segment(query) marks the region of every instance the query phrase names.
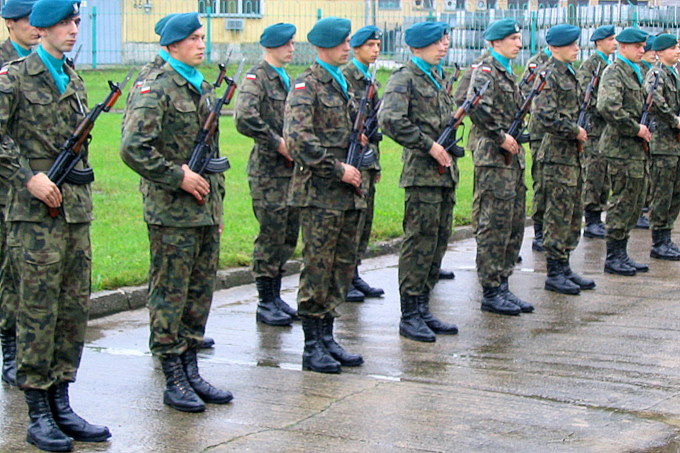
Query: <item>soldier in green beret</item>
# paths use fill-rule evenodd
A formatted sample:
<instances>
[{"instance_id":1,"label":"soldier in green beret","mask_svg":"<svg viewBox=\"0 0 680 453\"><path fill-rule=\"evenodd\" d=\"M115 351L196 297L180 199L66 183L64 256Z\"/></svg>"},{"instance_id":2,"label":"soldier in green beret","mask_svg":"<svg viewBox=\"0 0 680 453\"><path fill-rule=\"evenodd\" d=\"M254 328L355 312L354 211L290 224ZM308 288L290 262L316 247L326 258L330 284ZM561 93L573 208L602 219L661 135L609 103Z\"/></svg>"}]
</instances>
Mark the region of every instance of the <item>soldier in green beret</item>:
<instances>
[{"instance_id":1,"label":"soldier in green beret","mask_svg":"<svg viewBox=\"0 0 680 453\"><path fill-rule=\"evenodd\" d=\"M648 159L645 171L645 177L646 185L643 208L636 222L635 228L642 229L650 229L650 221L646 214L649 210L652 200L652 196L650 176L650 162ZM653 49L654 44L656 37L653 35L649 35L645 44L645 51L639 64L644 79L653 67L658 61L657 53Z\"/></svg>"},{"instance_id":2,"label":"soldier in green beret","mask_svg":"<svg viewBox=\"0 0 680 453\"><path fill-rule=\"evenodd\" d=\"M121 156L125 163L143 178L140 186L144 204L144 217L148 228L150 247L150 258L148 306L150 311L150 350L160 361L166 380L164 403L177 410L189 412L204 411L205 403L224 404L232 400L232 394L214 387L201 377L198 369L196 352L202 340L211 305L218 263L220 237L223 229L222 208L224 193L224 175L220 173L195 174L187 164L191 155L195 138L216 101L212 86L196 68L204 59L205 33L196 13L186 13L170 18L162 32L160 44L167 47L169 54L168 62L159 71L151 73L127 106L122 135ZM211 146L218 148L217 133Z\"/></svg>"},{"instance_id":3,"label":"soldier in green beret","mask_svg":"<svg viewBox=\"0 0 680 453\"><path fill-rule=\"evenodd\" d=\"M265 50L265 59L250 69L240 87L235 106L235 125L239 132L256 140L248 162L247 172L254 213L260 227L254 242L252 269L259 297L256 318L258 322L276 326L287 326L297 319L296 311L280 298L281 281L284 265L294 252L297 242L299 227L299 209L287 205L287 195L293 173L293 162L283 137L284 108L286 97L290 90L291 81L284 66L292 61L294 50L293 38L296 31L295 25L280 23L265 28L259 41Z\"/></svg>"}]
</instances>

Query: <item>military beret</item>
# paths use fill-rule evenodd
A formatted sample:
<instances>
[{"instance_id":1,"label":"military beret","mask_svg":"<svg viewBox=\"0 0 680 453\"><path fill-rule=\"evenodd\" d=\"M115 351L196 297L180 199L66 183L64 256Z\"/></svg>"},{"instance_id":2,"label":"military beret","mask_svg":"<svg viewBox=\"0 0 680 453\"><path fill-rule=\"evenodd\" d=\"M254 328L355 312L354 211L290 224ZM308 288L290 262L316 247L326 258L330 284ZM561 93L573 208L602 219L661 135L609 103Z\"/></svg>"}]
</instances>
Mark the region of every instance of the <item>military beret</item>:
<instances>
[{"instance_id":1,"label":"military beret","mask_svg":"<svg viewBox=\"0 0 680 453\"><path fill-rule=\"evenodd\" d=\"M678 44L678 39L676 35L670 34L659 34L655 39L652 46L652 50L657 51L662 51L672 47Z\"/></svg>"},{"instance_id":2,"label":"military beret","mask_svg":"<svg viewBox=\"0 0 680 453\"><path fill-rule=\"evenodd\" d=\"M307 35L308 41L315 46L323 48L332 48L342 44L349 35L351 30L351 21L347 19L335 17L327 17L318 21L312 28Z\"/></svg>"},{"instance_id":3,"label":"military beret","mask_svg":"<svg viewBox=\"0 0 680 453\"><path fill-rule=\"evenodd\" d=\"M161 33L160 46L167 46L173 43L184 40L196 30L202 26L198 18L198 12L193 12L191 13L184 13L178 14L168 20Z\"/></svg>"},{"instance_id":4,"label":"military beret","mask_svg":"<svg viewBox=\"0 0 680 453\"><path fill-rule=\"evenodd\" d=\"M426 47L436 42L441 39L443 35L448 33L448 24L441 22L433 22L427 21L411 25L405 32L405 41L407 45L413 48L421 48Z\"/></svg>"},{"instance_id":5,"label":"military beret","mask_svg":"<svg viewBox=\"0 0 680 453\"><path fill-rule=\"evenodd\" d=\"M578 40L581 32L580 28L576 26L568 24L558 24L549 29L546 35L546 43L555 47L563 47L571 44Z\"/></svg>"},{"instance_id":6,"label":"military beret","mask_svg":"<svg viewBox=\"0 0 680 453\"><path fill-rule=\"evenodd\" d=\"M594 41L593 42L607 38L615 34L615 29L614 25L604 25L599 27L595 30L591 36L590 41Z\"/></svg>"},{"instance_id":7,"label":"military beret","mask_svg":"<svg viewBox=\"0 0 680 453\"><path fill-rule=\"evenodd\" d=\"M382 38L382 31L378 27L371 25L360 28L353 36L350 41L350 46L354 48L359 47L366 43L366 41L370 39L379 40Z\"/></svg>"},{"instance_id":8,"label":"military beret","mask_svg":"<svg viewBox=\"0 0 680 453\"><path fill-rule=\"evenodd\" d=\"M616 37L616 40L620 43L634 43L645 42L648 36L648 33L638 28L634 27L629 27L620 32Z\"/></svg>"},{"instance_id":9,"label":"military beret","mask_svg":"<svg viewBox=\"0 0 680 453\"><path fill-rule=\"evenodd\" d=\"M3 6L1 15L5 19L13 19L11 20L19 19L25 17L29 15L34 4L36 0L7 0Z\"/></svg>"},{"instance_id":10,"label":"military beret","mask_svg":"<svg viewBox=\"0 0 680 453\"><path fill-rule=\"evenodd\" d=\"M518 23L514 19L508 18L493 21L485 31L483 36L486 41L491 41L500 40L512 34L521 32Z\"/></svg>"},{"instance_id":11,"label":"military beret","mask_svg":"<svg viewBox=\"0 0 680 453\"><path fill-rule=\"evenodd\" d=\"M42 28L48 28L55 25L62 20L75 16L80 14L80 0L38 0L33 6L32 10L29 17L29 22L31 26Z\"/></svg>"},{"instance_id":12,"label":"military beret","mask_svg":"<svg viewBox=\"0 0 680 453\"><path fill-rule=\"evenodd\" d=\"M165 16L158 21L155 25L154 30L155 34L156 34L160 36L162 33L168 21L178 14L179 13L173 13Z\"/></svg>"},{"instance_id":13,"label":"military beret","mask_svg":"<svg viewBox=\"0 0 680 453\"><path fill-rule=\"evenodd\" d=\"M647 52L652 50L656 37L653 35L649 35L647 38L646 43L645 41L644 51Z\"/></svg>"},{"instance_id":14,"label":"military beret","mask_svg":"<svg viewBox=\"0 0 680 453\"><path fill-rule=\"evenodd\" d=\"M296 29L295 25L286 23L279 23L266 27L260 37L260 44L266 48L275 48L283 46L291 40L296 33Z\"/></svg>"}]
</instances>

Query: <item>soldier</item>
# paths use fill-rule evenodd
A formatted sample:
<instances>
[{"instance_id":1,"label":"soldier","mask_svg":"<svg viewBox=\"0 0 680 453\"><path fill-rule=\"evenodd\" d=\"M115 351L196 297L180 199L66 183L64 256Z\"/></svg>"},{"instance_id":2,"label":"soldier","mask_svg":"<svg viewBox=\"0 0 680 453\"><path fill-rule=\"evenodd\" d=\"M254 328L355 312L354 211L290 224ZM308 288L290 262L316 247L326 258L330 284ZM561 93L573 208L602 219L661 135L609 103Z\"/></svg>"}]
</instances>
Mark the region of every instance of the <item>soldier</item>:
<instances>
[{"instance_id":1,"label":"soldier","mask_svg":"<svg viewBox=\"0 0 680 453\"><path fill-rule=\"evenodd\" d=\"M509 289L508 281L518 257L523 237L525 212L524 151L514 138L506 133L521 102L521 95L512 71L511 62L521 50L521 33L516 20L507 18L491 23L484 33L484 39L490 43L490 55L482 61L473 72L468 97L488 82L488 88L476 108L469 112L473 125L470 135L475 141L473 157L475 167L474 171L473 222L477 247L476 263L479 281L483 289L481 310L504 315L517 315L521 312L531 313L534 307L513 294ZM511 163L506 165L501 149L512 154Z\"/></svg>"},{"instance_id":2,"label":"soldier","mask_svg":"<svg viewBox=\"0 0 680 453\"><path fill-rule=\"evenodd\" d=\"M317 56L315 63L296 80L286 102L284 118L284 136L288 149L296 164L289 192L289 205L301 208L300 219L303 243L303 260L298 297L298 313L302 320L305 342L302 361L302 369L325 373L340 373L342 366L360 366L363 362L362 356L348 353L333 338L333 329L337 306L343 302L356 265L357 255L357 228L362 209L366 208L365 200L356 193L361 184L361 174L358 169L346 163L351 131L352 96L348 91L348 84L339 67L348 62L351 21L342 18L328 17L317 22L307 35L308 41L316 48Z\"/></svg>"},{"instance_id":3,"label":"soldier","mask_svg":"<svg viewBox=\"0 0 680 453\"><path fill-rule=\"evenodd\" d=\"M646 155L643 145L651 140L651 133L646 126L639 123L645 98L642 75L640 71L639 63L643 54L647 33L639 29L631 27L620 32L616 38L619 44L619 54L616 61L607 67L603 74L598 93L597 110L607 123L598 146L607 159L608 173L612 190L606 219L607 254L604 268L607 273L632 276L639 272L648 272L648 266L634 261L628 256L627 247L630 231L635 225L644 201Z\"/></svg>"},{"instance_id":4,"label":"soldier","mask_svg":"<svg viewBox=\"0 0 680 453\"><path fill-rule=\"evenodd\" d=\"M642 229L650 229L650 224L649 219L646 214L649 210L652 194L650 176L650 162L648 159L645 174L646 185L643 208L636 222L635 228ZM643 78L644 79L653 66L658 60L656 52L653 49L653 45L655 41L655 36L648 35L644 50L645 52L640 62L640 66Z\"/></svg>"},{"instance_id":5,"label":"soldier","mask_svg":"<svg viewBox=\"0 0 680 453\"><path fill-rule=\"evenodd\" d=\"M393 73L387 84L379 115L379 121L382 131L403 147L402 160L404 164L399 185L405 189L404 236L399 258L399 285L401 305L400 335L416 341L435 342L437 334L455 334L459 331L454 324L444 323L433 316L429 309L430 293L438 279L442 260L446 250L452 226L452 213L455 202L455 189L458 178L457 164L436 140L444 129L452 114L453 101L435 67L448 51L448 25L440 22L420 22L406 29L405 40L413 55L410 61Z\"/></svg>"},{"instance_id":6,"label":"soldier","mask_svg":"<svg viewBox=\"0 0 680 453\"><path fill-rule=\"evenodd\" d=\"M598 142L605 125L604 121L596 109L598 87L596 86L593 91L588 111L590 115L590 128L588 132L588 139L583 145L583 154L582 158L584 178L583 191L583 201L586 224L583 233L584 237L604 239L605 235L605 226L601 219L601 213L605 210L609 193L609 186L607 179L606 158L599 153ZM609 58L616 50L615 30L613 25L608 25L597 28L591 36L590 40L595 43L595 51L580 66L576 74L580 86L584 90L591 80L595 71L599 68L597 75L599 81L605 68L610 63Z\"/></svg>"},{"instance_id":7,"label":"soldier","mask_svg":"<svg viewBox=\"0 0 680 453\"><path fill-rule=\"evenodd\" d=\"M384 289L372 287L360 277L358 267L367 250L373 222L374 211L375 185L380 181L381 171L378 159L368 167L360 169L362 174L362 191L366 198L367 208L361 212L358 229L359 234L357 239L358 247L358 259L353 278L345 301L358 302L364 301L364 297L381 297L384 293ZM354 52L354 58L343 69L343 73L348 83L348 88L352 93L358 106L366 91L366 86L372 80L368 67L376 61L380 53L382 33L378 27L372 26L365 26L357 31L350 40L350 44ZM379 82L375 81L376 85L376 93L371 108L378 102L377 91L380 87ZM379 157L379 150L378 143L371 143L371 148Z\"/></svg>"},{"instance_id":8,"label":"soldier","mask_svg":"<svg viewBox=\"0 0 680 453\"><path fill-rule=\"evenodd\" d=\"M569 262L570 253L577 247L580 235L582 212L582 187L581 166L578 142L585 143L587 139L587 131L577 123L582 95L574 68L570 65L578 58L580 29L574 25L561 24L552 27L545 36L552 55L548 65L551 71L544 89L534 100L533 117L546 132L539 150L539 157L543 166L543 179L546 204L544 215L544 245L548 270L544 289L564 294L578 294L583 290L595 289L595 282L580 276L571 270Z\"/></svg>"},{"instance_id":9,"label":"soldier","mask_svg":"<svg viewBox=\"0 0 680 453\"><path fill-rule=\"evenodd\" d=\"M202 176L192 171L187 164L191 155L194 141L215 101L213 89L196 68L204 59L205 34L196 12L177 15L168 21L161 34L160 45L167 46L170 57L160 71L150 75L127 107L121 146L121 156L127 165L142 176L141 190L144 203L144 218L148 227L150 247L150 260L148 306L150 311L150 351L159 358L166 378L165 404L180 411L199 412L205 409L204 403L225 404L234 398L230 392L217 389L203 379L198 372L196 352L203 336L211 304L218 262L220 234L223 228L222 207L224 192L224 176L220 173L207 173ZM217 147L217 134L210 146Z\"/></svg>"},{"instance_id":10,"label":"soldier","mask_svg":"<svg viewBox=\"0 0 680 453\"><path fill-rule=\"evenodd\" d=\"M69 403L68 386L75 381L84 343L90 294L91 254L89 227L93 215L90 184L77 185L66 182L59 189L45 174L59 154L59 149L86 114L87 97L83 81L65 62L64 53L72 50L78 34L80 2L72 0L40 0L34 4L28 23L39 30L41 42L35 53L11 63L0 72L0 134L3 145L0 154L0 175L10 186L7 210L8 232L7 242L12 268L18 273L20 302L16 320L17 334L17 383L24 392L29 411L28 442L46 451L66 451L72 449L72 440L97 442L110 438L109 428L90 424L75 413ZM47 207L60 209L57 217L50 217ZM83 147L83 165L87 166L87 148Z\"/></svg>"},{"instance_id":11,"label":"soldier","mask_svg":"<svg viewBox=\"0 0 680 453\"><path fill-rule=\"evenodd\" d=\"M295 25L281 23L266 27L259 41L265 49L265 59L249 70L240 89L235 108L235 124L239 132L256 140L248 164L248 177L255 216L260 226L259 232L254 242L252 272L255 279L259 298L256 316L257 321L274 326L287 326L299 319L294 309L280 298L281 281L284 265L295 250L299 228L299 208L287 206L286 199L293 171L293 163L283 138L283 117L286 96L290 90L290 79L284 68L293 58L294 46L293 39L296 29Z\"/></svg>"},{"instance_id":12,"label":"soldier","mask_svg":"<svg viewBox=\"0 0 680 453\"><path fill-rule=\"evenodd\" d=\"M19 303L17 291L18 284L15 270L9 269L9 262L6 252L6 238L7 232L5 223L4 214L9 188L4 181L0 181L0 264L3 268L0 272L0 342L2 346L3 361L2 368L2 380L11 385L16 385L16 313ZM40 37L36 28L30 25L28 18L35 0L7 0L2 9L2 16L5 20L9 36L0 46L0 66L17 58L28 56L31 52L31 48L39 42Z\"/></svg>"},{"instance_id":13,"label":"soldier","mask_svg":"<svg viewBox=\"0 0 680 453\"><path fill-rule=\"evenodd\" d=\"M680 58L677 36L670 34L663 34L656 37L653 48L660 60L647 75L645 82L645 90L649 89L656 71L659 75L659 84L654 92L653 113L655 114L658 127L653 136L650 145L650 161L651 177L647 180L651 182L651 212L650 217L653 243L650 254L652 258L674 261L680 260L680 249L671 241L671 231L680 211L680 143L678 143L678 131L680 127L680 81L674 66Z\"/></svg>"}]
</instances>

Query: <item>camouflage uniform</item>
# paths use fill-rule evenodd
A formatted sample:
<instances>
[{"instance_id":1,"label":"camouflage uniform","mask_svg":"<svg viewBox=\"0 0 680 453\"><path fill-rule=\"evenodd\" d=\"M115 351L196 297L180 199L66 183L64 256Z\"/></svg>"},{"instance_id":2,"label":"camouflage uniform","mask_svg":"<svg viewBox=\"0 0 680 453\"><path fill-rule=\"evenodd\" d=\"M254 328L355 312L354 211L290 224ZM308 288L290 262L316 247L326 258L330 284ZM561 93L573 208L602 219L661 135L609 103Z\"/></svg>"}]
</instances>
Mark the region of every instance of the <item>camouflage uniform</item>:
<instances>
[{"instance_id":1,"label":"camouflage uniform","mask_svg":"<svg viewBox=\"0 0 680 453\"><path fill-rule=\"evenodd\" d=\"M460 106L463 104L467 97L468 90L472 76L473 71L478 67L480 62L490 56L489 50L485 50L484 52L473 61L470 68L464 71L460 80L453 95L454 101L456 106Z\"/></svg>"},{"instance_id":2,"label":"camouflage uniform","mask_svg":"<svg viewBox=\"0 0 680 453\"><path fill-rule=\"evenodd\" d=\"M59 95L54 80L38 55L34 53L10 64L0 77L0 132L3 145L0 151L0 176L11 184L6 213L9 224L8 245L11 267L18 272L20 279L19 290L20 302L17 317L17 381L21 388L46 390L54 384L74 381L81 357L87 321L90 290L91 260L89 225L92 220L92 202L90 185L73 185L65 182L61 187L63 200L60 215L55 218L49 217L46 205L30 194L25 185L35 172L48 170L63 144L86 113L87 98L83 81L70 67L63 66L70 79L64 93ZM87 150L85 146L83 165L87 166Z\"/></svg>"},{"instance_id":3,"label":"camouflage uniform","mask_svg":"<svg viewBox=\"0 0 680 453\"><path fill-rule=\"evenodd\" d=\"M399 259L399 286L401 296L418 296L428 294L437 282L442 259L445 253L452 226L452 213L455 202L455 189L458 179L458 170L455 158L444 174L439 174L437 162L429 153L433 143L441 133L452 114L453 100L444 89L437 90L426 74L411 61L392 74L386 87L379 115L379 121L382 131L404 147L402 157L404 165L400 180L400 187L405 188L404 236ZM435 73L434 78L443 87L445 82Z\"/></svg>"},{"instance_id":4,"label":"camouflage uniform","mask_svg":"<svg viewBox=\"0 0 680 453\"><path fill-rule=\"evenodd\" d=\"M293 166L277 150L283 135L283 116L287 92L283 83L276 71L266 62L262 61L249 70L240 87L235 107L235 122L237 130L242 134L255 139L255 144L250 155L247 170L254 213L260 225L260 229L254 243L252 271L254 277L266 277L275 278L280 275L284 265L294 252L297 242L299 227L299 209L287 206L286 198L293 173Z\"/></svg>"},{"instance_id":5,"label":"camouflage uniform","mask_svg":"<svg viewBox=\"0 0 680 453\"><path fill-rule=\"evenodd\" d=\"M211 304L219 255L219 227L222 217L222 202L224 195L224 176L220 174L205 174L204 178L210 183L210 190L203 205L198 204L194 197L180 188L184 175L181 165L189 161L195 138L215 102L212 86L203 80L201 94L167 64L160 71L149 75L126 109L121 148L121 156L127 165L142 176L141 187L144 204L144 218L148 226L150 246L150 260L148 305L150 312L150 351L161 358L175 356L198 347L202 339ZM218 146L217 133L211 146Z\"/></svg>"},{"instance_id":6,"label":"camouflage uniform","mask_svg":"<svg viewBox=\"0 0 680 453\"><path fill-rule=\"evenodd\" d=\"M302 208L300 219L302 233L304 266L301 272L298 296L298 313L305 318L323 318L327 315L336 316L335 308L344 301L348 286L352 278L357 258L357 227L362 209L366 208L365 200L356 195L353 186L341 181L344 171L342 165L346 160L352 126L353 100L344 96L341 88L328 71L315 62L293 84L294 88L286 100L283 131L287 146L296 164L290 188L288 201L291 206Z\"/></svg>"},{"instance_id":7,"label":"camouflage uniform","mask_svg":"<svg viewBox=\"0 0 680 453\"><path fill-rule=\"evenodd\" d=\"M651 205L653 192L652 192L650 176L651 168L651 162L648 158L645 168L645 190L643 200L643 207L644 211L640 214L640 218L637 223L644 217L644 213L649 206ZM644 79L646 78L652 67L652 65L646 62L641 61L639 64L643 78ZM646 226L638 226L642 228L646 228L649 226L645 225ZM649 223L646 219L642 222Z\"/></svg>"},{"instance_id":8,"label":"camouflage uniform","mask_svg":"<svg viewBox=\"0 0 680 453\"><path fill-rule=\"evenodd\" d=\"M508 72L493 56L487 56L473 72L468 97L488 81L490 85L477 106L469 113L473 123L470 138L476 142L473 152L475 171L474 176L473 223L477 245L476 263L479 281L483 287L497 287L512 274L522 242L524 229L526 187L524 183L525 156L523 147L519 147L519 153L513 157L509 166L505 164L500 148L505 139L505 134L521 104L521 95L513 74Z\"/></svg>"}]
</instances>

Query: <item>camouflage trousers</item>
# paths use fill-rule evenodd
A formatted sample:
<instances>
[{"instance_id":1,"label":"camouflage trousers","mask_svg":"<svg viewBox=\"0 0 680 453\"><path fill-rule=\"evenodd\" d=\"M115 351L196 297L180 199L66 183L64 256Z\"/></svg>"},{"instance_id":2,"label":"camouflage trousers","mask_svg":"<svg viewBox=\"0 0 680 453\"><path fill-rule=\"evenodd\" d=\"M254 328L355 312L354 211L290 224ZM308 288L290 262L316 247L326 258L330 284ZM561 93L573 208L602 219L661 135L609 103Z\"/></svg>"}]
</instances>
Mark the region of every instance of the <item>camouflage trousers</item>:
<instances>
[{"instance_id":1,"label":"camouflage trousers","mask_svg":"<svg viewBox=\"0 0 680 453\"><path fill-rule=\"evenodd\" d=\"M322 317L328 314L337 316L335 308L345 300L345 296L354 272L357 260L357 227L361 213L360 209L343 211L313 207L302 207L300 216L303 246L303 267L300 274L300 281L297 299L299 316Z\"/></svg>"},{"instance_id":2,"label":"camouflage trousers","mask_svg":"<svg viewBox=\"0 0 680 453\"><path fill-rule=\"evenodd\" d=\"M22 389L47 389L58 382L74 382L81 358L87 324L91 278L91 247L89 233L89 223L67 224L62 216L39 223L27 222L9 222L7 242L11 265L19 274L19 306L16 319L17 341L17 382Z\"/></svg>"},{"instance_id":3,"label":"camouflage trousers","mask_svg":"<svg viewBox=\"0 0 680 453\"><path fill-rule=\"evenodd\" d=\"M454 188L439 187L407 187L405 191L405 205L403 222L404 236L400 252L398 268L399 288L401 296L416 296L425 294L431 291L437 283L442 260L446 251L452 228L453 210L455 203L455 193Z\"/></svg>"},{"instance_id":4,"label":"camouflage trousers","mask_svg":"<svg viewBox=\"0 0 680 453\"><path fill-rule=\"evenodd\" d=\"M202 341L211 305L219 258L219 246L220 240L219 227L215 225L189 228L178 228L153 225L148 225L150 248L150 261L148 305L150 313L150 335L149 346L153 355L161 357L180 354L191 348L195 348Z\"/></svg>"},{"instance_id":5,"label":"camouflage trousers","mask_svg":"<svg viewBox=\"0 0 680 453\"><path fill-rule=\"evenodd\" d=\"M547 257L557 260L567 260L570 254L577 246L580 238L583 209L582 199L583 187L583 181L581 173L581 167L550 163L544 163L543 169L546 204L543 227L544 238L543 244Z\"/></svg>"},{"instance_id":6,"label":"camouflage trousers","mask_svg":"<svg viewBox=\"0 0 680 453\"><path fill-rule=\"evenodd\" d=\"M671 230L680 212L680 156L666 155L652 155L651 160L651 175L650 179L651 185L652 201L650 207L650 221L652 230Z\"/></svg>"},{"instance_id":7,"label":"camouflage trousers","mask_svg":"<svg viewBox=\"0 0 680 453\"><path fill-rule=\"evenodd\" d=\"M543 223L543 218L545 210L545 196L543 188L543 173L542 169L543 165L539 160L537 155L540 148L541 142L540 140L529 141L532 160L532 164L531 169L533 193L532 210L533 211L532 218L535 223L539 224Z\"/></svg>"},{"instance_id":8,"label":"camouflage trousers","mask_svg":"<svg viewBox=\"0 0 680 453\"><path fill-rule=\"evenodd\" d=\"M17 285L18 279L15 272L10 266L9 254L7 252L6 241L8 232L6 223L4 219L4 206L0 206L0 330L13 332L15 330L16 316L19 300L17 292L18 290Z\"/></svg>"},{"instance_id":9,"label":"camouflage trousers","mask_svg":"<svg viewBox=\"0 0 680 453\"><path fill-rule=\"evenodd\" d=\"M291 257L296 247L300 225L300 208L285 206L267 205L253 199L253 210L259 225L259 231L254 242L252 271L254 278L263 277L276 278L282 271L285 264Z\"/></svg>"},{"instance_id":10,"label":"camouflage trousers","mask_svg":"<svg viewBox=\"0 0 680 453\"><path fill-rule=\"evenodd\" d=\"M359 264L367 251L373 224L375 196L375 179L379 173L374 171L362 171L362 179L366 180L366 184L363 184L364 188L364 195L367 206L367 209L362 209L358 225L358 258L357 263Z\"/></svg>"},{"instance_id":11,"label":"camouflage trousers","mask_svg":"<svg viewBox=\"0 0 680 453\"><path fill-rule=\"evenodd\" d=\"M607 160L603 153L599 152L598 145L598 137L589 137L589 141L584 145L583 158L583 167L582 171L583 179L583 202L584 210L598 212L602 212L606 210L609 193L609 185L607 167Z\"/></svg>"},{"instance_id":12,"label":"camouflage trousers","mask_svg":"<svg viewBox=\"0 0 680 453\"><path fill-rule=\"evenodd\" d=\"M473 224L477 248L476 262L479 281L483 287L499 287L502 279L511 276L518 257L524 235L524 221L526 213L526 187L524 181L524 170L517 168L487 167L475 167L473 209L476 214Z\"/></svg>"},{"instance_id":13,"label":"camouflage trousers","mask_svg":"<svg viewBox=\"0 0 680 453\"><path fill-rule=\"evenodd\" d=\"M607 158L608 173L612 191L610 196L606 219L606 239L611 240L624 240L628 238L637 221L643 207L646 190L646 182L645 173L646 161L640 160L628 160L613 158Z\"/></svg>"}]
</instances>

